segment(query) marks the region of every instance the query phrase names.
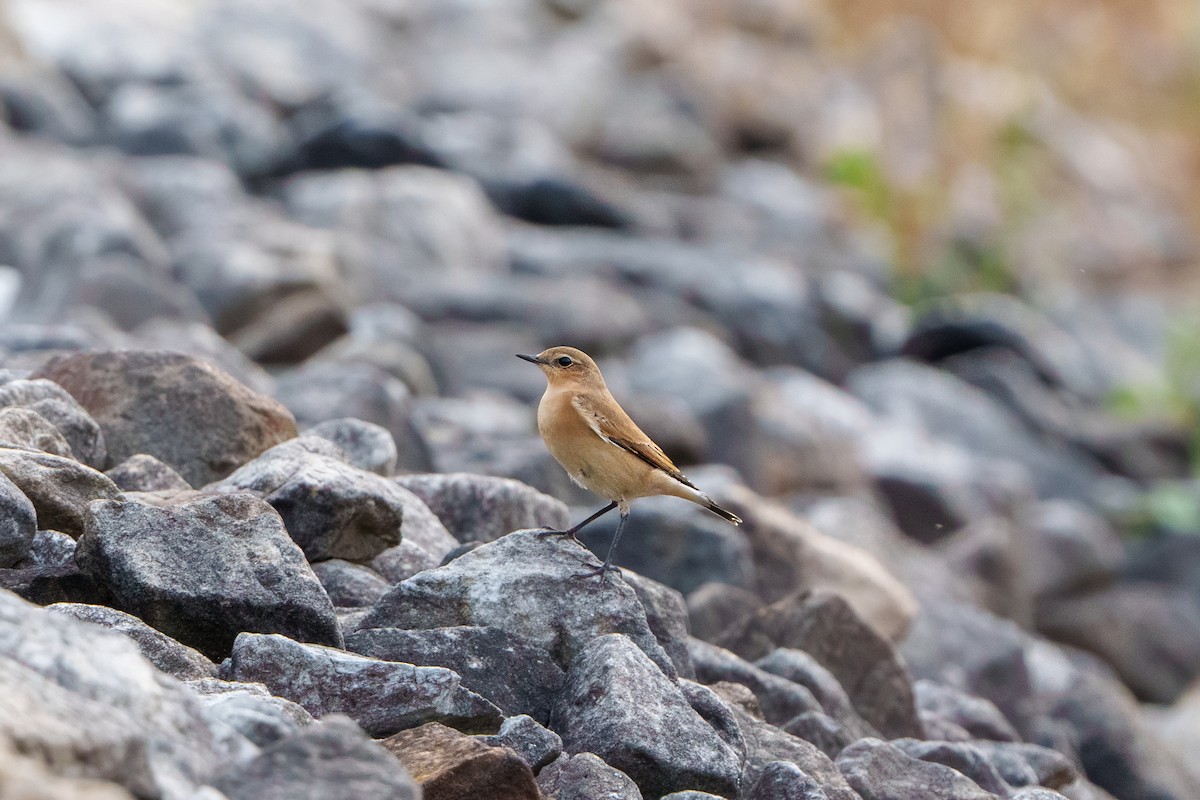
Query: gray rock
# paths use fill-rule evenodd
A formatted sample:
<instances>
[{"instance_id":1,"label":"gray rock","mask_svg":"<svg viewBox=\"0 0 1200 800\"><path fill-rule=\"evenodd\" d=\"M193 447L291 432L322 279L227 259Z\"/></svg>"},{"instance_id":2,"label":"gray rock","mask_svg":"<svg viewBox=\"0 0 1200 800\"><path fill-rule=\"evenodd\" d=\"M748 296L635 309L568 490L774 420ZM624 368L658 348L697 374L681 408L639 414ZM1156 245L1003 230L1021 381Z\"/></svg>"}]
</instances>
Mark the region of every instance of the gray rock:
<instances>
[{"instance_id":1,"label":"gray rock","mask_svg":"<svg viewBox=\"0 0 1200 800\"><path fill-rule=\"evenodd\" d=\"M0 525L0 568L10 567L27 558L31 553L38 527L35 507L28 497L8 478L0 474L0 517L3 521Z\"/></svg>"},{"instance_id":2,"label":"gray rock","mask_svg":"<svg viewBox=\"0 0 1200 800\"><path fill-rule=\"evenodd\" d=\"M137 617L105 606L68 603L58 603L46 607L50 613L60 614L107 628L129 637L148 660L161 671L183 681L215 677L218 669L214 663L197 651L152 628Z\"/></svg>"},{"instance_id":3,"label":"gray rock","mask_svg":"<svg viewBox=\"0 0 1200 800\"><path fill-rule=\"evenodd\" d=\"M858 738L850 733L838 720L819 712L806 712L799 715L781 727L784 732L815 745L820 751L834 760L842 750Z\"/></svg>"},{"instance_id":4,"label":"gray rock","mask_svg":"<svg viewBox=\"0 0 1200 800\"><path fill-rule=\"evenodd\" d=\"M1125 548L1117 532L1101 518L1078 503L1062 500L1049 500L1037 504L1031 512L1032 554L1027 565L1029 589L1036 597L1064 595L1083 588L1104 583L1115 575L1125 559Z\"/></svg>"},{"instance_id":5,"label":"gray rock","mask_svg":"<svg viewBox=\"0 0 1200 800\"><path fill-rule=\"evenodd\" d=\"M312 641L340 645L342 640L331 602L272 507L247 493L197 497L174 506L158 507L134 501L102 501L91 504L75 558L84 572L109 588L120 607L215 660L227 655L238 632L246 630L276 631Z\"/></svg>"},{"instance_id":6,"label":"gray rock","mask_svg":"<svg viewBox=\"0 0 1200 800\"><path fill-rule=\"evenodd\" d=\"M746 744L733 704L713 688L682 678L678 683L678 687L693 710L713 728L719 738L735 753L738 763L743 763L746 755Z\"/></svg>"},{"instance_id":7,"label":"gray rock","mask_svg":"<svg viewBox=\"0 0 1200 800\"><path fill-rule=\"evenodd\" d=\"M187 687L200 699L206 719L226 726L240 733L257 747L267 747L296 733L315 722L312 715L301 706L289 700L273 695L261 684L229 682L212 677L186 682Z\"/></svg>"},{"instance_id":8,"label":"gray rock","mask_svg":"<svg viewBox=\"0 0 1200 800\"><path fill-rule=\"evenodd\" d=\"M929 763L941 764L949 767L971 779L981 788L1001 797L1006 797L1011 794L1012 788L993 764L987 753L969 743L959 742L920 741L914 739L900 738L889 742L907 755Z\"/></svg>"},{"instance_id":9,"label":"gray rock","mask_svg":"<svg viewBox=\"0 0 1200 800\"><path fill-rule=\"evenodd\" d=\"M112 604L113 600L106 587L82 573L72 559L67 563L38 566L24 566L12 569L0 569L0 586L37 605L46 605L58 602L73 602L99 604Z\"/></svg>"},{"instance_id":10,"label":"gray rock","mask_svg":"<svg viewBox=\"0 0 1200 800\"><path fill-rule=\"evenodd\" d=\"M703 683L710 684L723 681L736 683L746 687L753 693L766 720L775 725L782 725L803 713L824 711L821 704L808 688L767 672L744 660L728 650L692 638L688 644L697 679Z\"/></svg>"},{"instance_id":11,"label":"gray rock","mask_svg":"<svg viewBox=\"0 0 1200 800\"><path fill-rule=\"evenodd\" d=\"M128 638L35 607L0 590L0 691L6 711L0 715L0 740L50 766L55 773L115 782L137 796L180 800L195 797L201 786L210 783L232 753L224 749L217 735L204 718L199 702L185 688L153 667Z\"/></svg>"},{"instance_id":12,"label":"gray rock","mask_svg":"<svg viewBox=\"0 0 1200 800\"><path fill-rule=\"evenodd\" d=\"M751 591L735 586L719 583L705 583L686 596L689 622L692 634L699 639L710 642L714 640L729 627L755 611L762 606L762 601Z\"/></svg>"},{"instance_id":13,"label":"gray rock","mask_svg":"<svg viewBox=\"0 0 1200 800\"><path fill-rule=\"evenodd\" d=\"M494 732L501 720L501 711L485 699L461 686L459 675L451 670L368 658L319 645L300 643L278 634L241 633L235 641L230 661L222 670L228 679L264 683L272 693L296 702L318 718L335 711L347 714L373 736L384 736L430 721L439 721L474 732Z\"/></svg>"},{"instance_id":14,"label":"gray rock","mask_svg":"<svg viewBox=\"0 0 1200 800\"><path fill-rule=\"evenodd\" d=\"M741 764L736 754L689 705L680 691L632 641L622 635L612 634L594 638L572 661L562 693L556 703L551 726L562 736L565 749L570 752L593 752L631 777L643 792L653 797L688 787L711 790L726 796L736 791Z\"/></svg>"},{"instance_id":15,"label":"gray rock","mask_svg":"<svg viewBox=\"0 0 1200 800\"><path fill-rule=\"evenodd\" d=\"M39 413L28 408L20 407L0 408L0 446L36 450L72 459L73 453L69 444L58 429Z\"/></svg>"},{"instance_id":16,"label":"gray rock","mask_svg":"<svg viewBox=\"0 0 1200 800\"><path fill-rule=\"evenodd\" d=\"M594 753L564 754L543 769L538 776L538 785L546 796L558 800L594 800L599 797L608 800L642 800L642 795L636 783L621 771L609 765Z\"/></svg>"},{"instance_id":17,"label":"gray rock","mask_svg":"<svg viewBox=\"0 0 1200 800\"><path fill-rule=\"evenodd\" d=\"M1069 800L1066 796L1055 791L1039 787L1034 787L1019 790L1015 792L1010 796L1010 800Z\"/></svg>"},{"instance_id":18,"label":"gray rock","mask_svg":"<svg viewBox=\"0 0 1200 800\"><path fill-rule=\"evenodd\" d=\"M506 718L495 735L481 737L483 741L493 746L507 747L517 753L522 759L535 773L557 759L562 753L562 741L558 734L544 727L528 715L518 715Z\"/></svg>"},{"instance_id":19,"label":"gray rock","mask_svg":"<svg viewBox=\"0 0 1200 800\"><path fill-rule=\"evenodd\" d=\"M579 577L582 571L600 565L586 550L562 537L540 537L537 531L518 531L474 550L437 569L425 571L401 583L381 599L361 623L363 628L398 628L421 629L466 625L495 627L548 651L556 663L565 668L594 637L608 633L624 633L668 674L674 674L673 664L649 628L645 612L632 589L615 575L600 589L598 581Z\"/></svg>"},{"instance_id":20,"label":"gray rock","mask_svg":"<svg viewBox=\"0 0 1200 800\"><path fill-rule=\"evenodd\" d=\"M119 498L120 492L114 483L104 475L71 459L35 451L0 448L0 471L31 501L37 513L37 528L57 530L76 537L82 532L86 507L93 500Z\"/></svg>"},{"instance_id":21,"label":"gray rock","mask_svg":"<svg viewBox=\"0 0 1200 800\"><path fill-rule=\"evenodd\" d=\"M387 477L394 475L398 457L396 444L390 432L381 426L370 422L348 417L321 422L306 431L305 435L319 436L335 443L349 456L349 463L355 467Z\"/></svg>"},{"instance_id":22,"label":"gray rock","mask_svg":"<svg viewBox=\"0 0 1200 800\"><path fill-rule=\"evenodd\" d=\"M976 738L1004 742L1018 742L1021 737L1011 724L994 704L984 698L973 696L954 687L921 678L913 683L915 701L924 726L928 731L931 719L946 720Z\"/></svg>"},{"instance_id":23,"label":"gray rock","mask_svg":"<svg viewBox=\"0 0 1200 800\"><path fill-rule=\"evenodd\" d=\"M229 333L230 341L248 357L261 364L293 364L304 361L347 332L347 304L340 291L322 286L309 286L290 292L264 308L250 320Z\"/></svg>"},{"instance_id":24,"label":"gray rock","mask_svg":"<svg viewBox=\"0 0 1200 800\"><path fill-rule=\"evenodd\" d=\"M74 564L74 556L77 545L75 539L59 531L42 530L35 533L25 556L14 566L18 568L39 567L62 567Z\"/></svg>"},{"instance_id":25,"label":"gray rock","mask_svg":"<svg viewBox=\"0 0 1200 800\"><path fill-rule=\"evenodd\" d=\"M171 350L184 353L209 362L255 392L269 396L275 388L275 379L261 367L246 357L207 323L168 319L159 317L144 323L137 328L135 335L145 348L156 350Z\"/></svg>"},{"instance_id":26,"label":"gray rock","mask_svg":"<svg viewBox=\"0 0 1200 800\"><path fill-rule=\"evenodd\" d=\"M327 440L302 437L294 442L286 442L270 449L209 488L218 491L250 490L261 494L280 514L290 535L299 544L310 561L339 558L355 561L368 560L389 547L399 544L403 517L403 501L390 480L354 467L338 459L311 450L304 440L323 442Z\"/></svg>"},{"instance_id":27,"label":"gray rock","mask_svg":"<svg viewBox=\"0 0 1200 800\"><path fill-rule=\"evenodd\" d=\"M275 444L296 435L295 423L288 411L274 401L238 383L226 373L195 357L160 351L113 351L85 353L54 359L37 375L57 382L80 401L103 429L109 464L116 464L135 454L148 453L174 468L190 485L199 486L224 477L234 469Z\"/></svg>"},{"instance_id":28,"label":"gray rock","mask_svg":"<svg viewBox=\"0 0 1200 800\"><path fill-rule=\"evenodd\" d=\"M0 406L18 406L27 408L37 413L57 428L70 447L70 455L86 465L98 469L103 468L107 459L107 450L103 431L97 422L70 393L56 382L49 380L35 379L9 381L0 387Z\"/></svg>"},{"instance_id":29,"label":"gray rock","mask_svg":"<svg viewBox=\"0 0 1200 800\"><path fill-rule=\"evenodd\" d=\"M311 564L313 572L321 583L334 606L342 608L354 608L371 606L391 588L391 583L370 568L339 559L331 559Z\"/></svg>"},{"instance_id":30,"label":"gray rock","mask_svg":"<svg viewBox=\"0 0 1200 800\"><path fill-rule=\"evenodd\" d=\"M135 454L105 472L118 488L127 492L175 492L186 491L192 488L175 470L153 456L146 454Z\"/></svg>"},{"instance_id":31,"label":"gray rock","mask_svg":"<svg viewBox=\"0 0 1200 800\"><path fill-rule=\"evenodd\" d=\"M623 536L625 544L615 554L615 563L686 594L707 582L715 582L750 588L754 586L755 572L749 544L737 528L707 511L674 498L644 498L634 504ZM611 514L587 526L579 535L582 541L601 557L606 553L617 523L617 515Z\"/></svg>"},{"instance_id":32,"label":"gray rock","mask_svg":"<svg viewBox=\"0 0 1200 800\"><path fill-rule=\"evenodd\" d=\"M835 676L805 651L788 648L778 648L756 662L754 666L809 689L820 704L825 713L840 723L854 739L875 735L873 728L863 720L855 709L851 700Z\"/></svg>"},{"instance_id":33,"label":"gray rock","mask_svg":"<svg viewBox=\"0 0 1200 800\"><path fill-rule=\"evenodd\" d=\"M402 382L376 367L362 363L339 363L317 359L279 376L275 396L288 407L301 425L313 426L323 422L351 417L381 426L392 435L397 451L397 468L407 471L419 471L430 469L429 457L411 422L413 399L410 391Z\"/></svg>"},{"instance_id":34,"label":"gray rock","mask_svg":"<svg viewBox=\"0 0 1200 800\"><path fill-rule=\"evenodd\" d=\"M647 616L647 620L651 630L671 658L680 677L693 679L694 675L688 648L688 614L682 595L677 591L631 571L623 570L623 578L634 590Z\"/></svg>"},{"instance_id":35,"label":"gray rock","mask_svg":"<svg viewBox=\"0 0 1200 800\"><path fill-rule=\"evenodd\" d=\"M373 569L382 576L391 584L399 583L423 571L436 568L442 564L444 557L435 557L419 545L406 539L399 545L388 549L379 554L371 563Z\"/></svg>"},{"instance_id":36,"label":"gray rock","mask_svg":"<svg viewBox=\"0 0 1200 800\"><path fill-rule=\"evenodd\" d=\"M734 709L746 744L746 757L741 780L744 787L752 787L757 783L771 764L780 761L788 762L797 766L819 786L829 800L859 800L832 760L813 744L798 738L751 716L740 709Z\"/></svg>"},{"instance_id":37,"label":"gray rock","mask_svg":"<svg viewBox=\"0 0 1200 800\"><path fill-rule=\"evenodd\" d=\"M447 627L424 630L405 630L385 628L359 630L347 637L346 649L368 657L425 666L439 666L454 670L462 677L464 685L496 704L508 715L526 714L543 723L548 720L554 697L561 687L564 673L545 650L515 635L494 627Z\"/></svg>"},{"instance_id":38,"label":"gray rock","mask_svg":"<svg viewBox=\"0 0 1200 800\"><path fill-rule=\"evenodd\" d=\"M985 790L967 777L947 766L922 761L907 755L895 746L877 739L864 739L843 750L836 763L850 784L863 800L997 800L997 795Z\"/></svg>"},{"instance_id":39,"label":"gray rock","mask_svg":"<svg viewBox=\"0 0 1200 800\"><path fill-rule=\"evenodd\" d=\"M835 676L864 720L889 737L922 734L913 699L910 676L895 647L863 621L841 596L826 591L799 593L760 610L722 635L718 643L745 657L762 658L779 646L805 651Z\"/></svg>"},{"instance_id":40,"label":"gray rock","mask_svg":"<svg viewBox=\"0 0 1200 800\"><path fill-rule=\"evenodd\" d=\"M688 790L680 792L674 792L668 795L664 795L660 800L720 800L720 796L699 791Z\"/></svg>"},{"instance_id":41,"label":"gray rock","mask_svg":"<svg viewBox=\"0 0 1200 800\"><path fill-rule=\"evenodd\" d=\"M561 502L515 480L463 473L399 476L395 481L418 496L442 522L457 541L493 541L512 531L528 528L548 527L561 530L569 525L567 507Z\"/></svg>"},{"instance_id":42,"label":"gray rock","mask_svg":"<svg viewBox=\"0 0 1200 800\"><path fill-rule=\"evenodd\" d=\"M300 800L418 800L422 795L420 789L397 760L384 748L367 737L353 721L340 715L332 716L266 748L253 761L230 768L215 784L230 800L281 800L293 798Z\"/></svg>"},{"instance_id":43,"label":"gray rock","mask_svg":"<svg viewBox=\"0 0 1200 800\"><path fill-rule=\"evenodd\" d=\"M1013 787L1018 787L1035 784L1054 789L1064 788L1078 781L1080 777L1076 766L1069 757L1055 750L1032 743L976 740L970 743L985 755L1006 782Z\"/></svg>"},{"instance_id":44,"label":"gray rock","mask_svg":"<svg viewBox=\"0 0 1200 800\"><path fill-rule=\"evenodd\" d=\"M745 800L827 800L827 796L816 781L808 775L796 764L786 761L775 761L767 764L760 770L758 779L744 794Z\"/></svg>"}]
</instances>

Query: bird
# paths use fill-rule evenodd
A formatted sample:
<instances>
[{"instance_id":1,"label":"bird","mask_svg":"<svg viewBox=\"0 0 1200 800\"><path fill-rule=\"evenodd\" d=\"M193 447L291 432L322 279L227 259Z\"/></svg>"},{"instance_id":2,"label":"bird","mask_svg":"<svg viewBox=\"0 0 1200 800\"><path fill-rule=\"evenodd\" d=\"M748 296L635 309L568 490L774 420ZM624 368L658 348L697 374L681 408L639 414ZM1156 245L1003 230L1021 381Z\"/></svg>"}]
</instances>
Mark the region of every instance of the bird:
<instances>
[{"instance_id":1,"label":"bird","mask_svg":"<svg viewBox=\"0 0 1200 800\"><path fill-rule=\"evenodd\" d=\"M609 572L618 570L611 562L629 515L631 502L643 496L669 495L694 502L737 526L743 522L738 516L721 507L685 477L662 449L633 422L609 391L599 367L585 352L569 346L554 346L535 355L517 354L519 358L537 365L547 378L547 387L539 403L537 414L538 430L549 451L575 483L611 502L567 531L545 530L542 535L559 534L576 541L579 530L615 508L620 510L620 519L602 567L582 573L579 577L599 577L603 584Z\"/></svg>"}]
</instances>

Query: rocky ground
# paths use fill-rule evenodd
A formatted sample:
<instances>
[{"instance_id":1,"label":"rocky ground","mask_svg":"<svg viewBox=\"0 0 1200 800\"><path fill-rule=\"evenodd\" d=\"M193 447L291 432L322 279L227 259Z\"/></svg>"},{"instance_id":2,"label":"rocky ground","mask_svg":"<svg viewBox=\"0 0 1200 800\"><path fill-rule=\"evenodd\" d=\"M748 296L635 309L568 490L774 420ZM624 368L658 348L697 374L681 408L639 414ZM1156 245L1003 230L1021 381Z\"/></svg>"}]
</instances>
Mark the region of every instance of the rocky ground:
<instances>
[{"instance_id":1,"label":"rocky ground","mask_svg":"<svg viewBox=\"0 0 1200 800\"><path fill-rule=\"evenodd\" d=\"M1171 417L1115 417L1110 400L1135 385L1179 386L1168 353L1170 299L1089 292L954 295L912 307L897 301L889 251L836 190L762 150L785 127L792 156L842 124L774 119L771 105L698 74L710 94L683 91L688 41L652 35L655 10L637 2L355 3L192 2L174 4L9 0L0 45L0 512L0 799L461 798L831 800L1191 800L1200 794L1200 539L1189 534L1190 430ZM673 498L638 501L617 557L623 573L605 586L576 574L600 562L585 547L535 532L579 520L600 502L569 482L536 435L534 409L545 379L512 355L570 343L596 355L617 398L695 481L746 521L738 528ZM758 3L763 18L707 23L804 54L793 67L828 89L872 78L831 73L802 46L803 21ZM1130 251L1090 238L1089 264L1120 262ZM1179 221L1127 196L1130 220ZM616 520L588 527L586 546L603 553Z\"/></svg>"}]
</instances>

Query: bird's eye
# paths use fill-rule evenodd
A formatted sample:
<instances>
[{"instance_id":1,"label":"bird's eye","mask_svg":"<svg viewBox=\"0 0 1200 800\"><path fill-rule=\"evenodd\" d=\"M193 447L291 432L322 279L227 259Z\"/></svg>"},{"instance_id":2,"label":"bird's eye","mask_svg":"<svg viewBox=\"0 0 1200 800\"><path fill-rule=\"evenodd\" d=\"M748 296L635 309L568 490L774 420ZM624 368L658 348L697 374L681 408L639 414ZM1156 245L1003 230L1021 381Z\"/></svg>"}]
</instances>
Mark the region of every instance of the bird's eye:
<instances>
[{"instance_id":1,"label":"bird's eye","mask_svg":"<svg viewBox=\"0 0 1200 800\"><path fill-rule=\"evenodd\" d=\"M569 356L565 356L565 355L558 358L555 362L561 367L569 367L573 362Z\"/></svg>"}]
</instances>

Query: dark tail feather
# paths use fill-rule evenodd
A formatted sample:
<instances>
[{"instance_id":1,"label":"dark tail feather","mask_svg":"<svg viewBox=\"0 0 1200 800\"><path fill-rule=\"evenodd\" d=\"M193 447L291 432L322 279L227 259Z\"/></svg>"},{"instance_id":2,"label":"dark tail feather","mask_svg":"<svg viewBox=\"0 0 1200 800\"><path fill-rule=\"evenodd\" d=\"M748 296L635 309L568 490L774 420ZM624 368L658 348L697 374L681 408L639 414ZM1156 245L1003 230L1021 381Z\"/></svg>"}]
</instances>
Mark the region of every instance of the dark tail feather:
<instances>
[{"instance_id":1,"label":"dark tail feather","mask_svg":"<svg viewBox=\"0 0 1200 800\"><path fill-rule=\"evenodd\" d=\"M743 521L740 517L722 508L710 500L705 507L710 511L735 525L740 525Z\"/></svg>"}]
</instances>

